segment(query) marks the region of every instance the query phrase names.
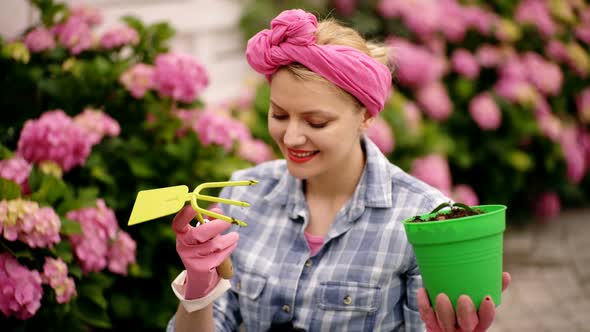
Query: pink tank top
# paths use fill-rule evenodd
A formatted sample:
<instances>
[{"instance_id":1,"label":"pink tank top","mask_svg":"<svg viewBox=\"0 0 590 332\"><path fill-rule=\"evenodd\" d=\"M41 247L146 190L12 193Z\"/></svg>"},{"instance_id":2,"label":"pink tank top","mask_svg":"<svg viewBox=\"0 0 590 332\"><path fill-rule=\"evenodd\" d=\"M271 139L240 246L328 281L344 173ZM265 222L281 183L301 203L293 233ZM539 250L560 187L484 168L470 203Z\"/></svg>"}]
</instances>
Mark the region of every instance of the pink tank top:
<instances>
[{"instance_id":1,"label":"pink tank top","mask_svg":"<svg viewBox=\"0 0 590 332\"><path fill-rule=\"evenodd\" d=\"M311 234L305 231L304 234L309 246L311 250L311 255L313 255L320 249L323 244L324 240L324 237Z\"/></svg>"}]
</instances>

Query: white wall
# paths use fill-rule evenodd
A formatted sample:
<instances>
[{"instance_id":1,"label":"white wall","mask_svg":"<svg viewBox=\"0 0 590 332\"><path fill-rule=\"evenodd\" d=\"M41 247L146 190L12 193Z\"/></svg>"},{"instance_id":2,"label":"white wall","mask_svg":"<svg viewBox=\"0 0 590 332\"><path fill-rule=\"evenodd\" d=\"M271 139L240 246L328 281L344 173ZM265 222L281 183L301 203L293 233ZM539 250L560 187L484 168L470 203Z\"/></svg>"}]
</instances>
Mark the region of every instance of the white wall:
<instances>
[{"instance_id":1,"label":"white wall","mask_svg":"<svg viewBox=\"0 0 590 332\"><path fill-rule=\"evenodd\" d=\"M104 29L118 23L119 18L125 15L131 15L136 16L146 23L152 23L160 21L168 21L178 32L172 41L171 50L186 52L192 54L206 66L210 76L210 84L202 96L207 102L217 102L238 95L246 78L254 75L246 63L238 24L241 11L241 1L236 0L87 0L83 2L76 0L66 0L65 3L74 4L85 3L101 9L104 19L100 29ZM37 20L35 13L26 0L0 0L0 34L5 38L15 37L25 28Z\"/></svg>"}]
</instances>

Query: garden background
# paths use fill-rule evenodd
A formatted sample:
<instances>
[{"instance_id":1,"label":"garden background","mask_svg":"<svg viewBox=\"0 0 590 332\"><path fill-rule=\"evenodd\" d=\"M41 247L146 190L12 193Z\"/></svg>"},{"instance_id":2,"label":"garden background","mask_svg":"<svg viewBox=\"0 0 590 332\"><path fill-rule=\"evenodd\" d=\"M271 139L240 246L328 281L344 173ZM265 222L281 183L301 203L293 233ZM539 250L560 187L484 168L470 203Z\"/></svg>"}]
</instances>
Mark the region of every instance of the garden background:
<instances>
[{"instance_id":1,"label":"garden background","mask_svg":"<svg viewBox=\"0 0 590 332\"><path fill-rule=\"evenodd\" d=\"M590 7L583 1L570 0L478 1L378 0L370 1L208 1L182 0L144 4L134 0L123 5L107 0L89 1L93 7L71 1L33 0L28 3L4 2L0 63L0 103L3 118L0 127L0 289L0 323L12 330L48 330L123 329L162 330L178 304L168 285L182 266L175 252L170 218L133 227L126 226L137 190L183 184L193 187L202 182L227 180L232 172L279 156L266 133L267 85L248 70L243 57L244 41L262 28L282 9L300 7L317 13L320 18L333 16L390 46L395 79L391 97L369 134L391 161L454 198L469 204L507 203L511 225L556 223L562 210L588 206L590 195L590 55Z\"/></svg>"}]
</instances>

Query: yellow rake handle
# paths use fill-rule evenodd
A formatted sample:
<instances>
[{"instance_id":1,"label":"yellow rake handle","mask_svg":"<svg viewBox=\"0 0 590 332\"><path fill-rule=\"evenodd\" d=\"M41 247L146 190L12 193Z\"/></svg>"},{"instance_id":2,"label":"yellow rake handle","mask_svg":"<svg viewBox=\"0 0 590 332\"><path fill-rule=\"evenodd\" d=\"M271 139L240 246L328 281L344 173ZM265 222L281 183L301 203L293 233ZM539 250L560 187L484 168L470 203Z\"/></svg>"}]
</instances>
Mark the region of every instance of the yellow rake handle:
<instances>
[{"instance_id":1,"label":"yellow rake handle","mask_svg":"<svg viewBox=\"0 0 590 332\"><path fill-rule=\"evenodd\" d=\"M258 182L254 180L248 180L246 181L207 182L197 186L193 192L189 193L191 205L197 213L196 218L202 224L205 222L201 214L203 214L241 226L247 226L247 223L243 221L204 209L198 206L198 199L206 201L239 206L246 207L251 206L247 202L232 200L211 196L200 194L201 190L209 188L216 188L232 186L248 186L257 184ZM226 279L230 279L233 275L233 266L230 258L228 256L216 269L221 278Z\"/></svg>"}]
</instances>

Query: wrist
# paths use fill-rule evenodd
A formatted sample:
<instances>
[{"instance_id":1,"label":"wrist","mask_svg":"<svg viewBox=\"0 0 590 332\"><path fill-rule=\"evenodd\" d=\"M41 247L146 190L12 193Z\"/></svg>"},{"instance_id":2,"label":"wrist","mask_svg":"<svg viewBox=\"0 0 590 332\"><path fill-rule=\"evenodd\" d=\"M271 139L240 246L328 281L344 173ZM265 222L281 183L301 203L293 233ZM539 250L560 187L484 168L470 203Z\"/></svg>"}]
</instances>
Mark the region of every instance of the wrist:
<instances>
[{"instance_id":1,"label":"wrist","mask_svg":"<svg viewBox=\"0 0 590 332\"><path fill-rule=\"evenodd\" d=\"M185 294L185 298L189 300L201 298L206 296L216 287L220 280L219 276L215 269L214 269L208 273L204 273L200 272L196 273L192 273L187 270L186 275L184 282Z\"/></svg>"},{"instance_id":2,"label":"wrist","mask_svg":"<svg viewBox=\"0 0 590 332\"><path fill-rule=\"evenodd\" d=\"M218 282L214 285L210 291L199 298L190 299L186 297L186 284L187 272L183 270L174 280L171 285L173 292L180 301L186 311L190 313L206 307L232 287L229 280L218 278Z\"/></svg>"}]
</instances>

